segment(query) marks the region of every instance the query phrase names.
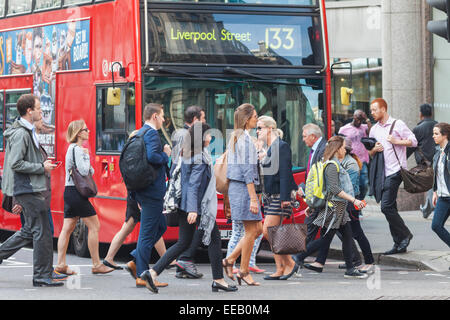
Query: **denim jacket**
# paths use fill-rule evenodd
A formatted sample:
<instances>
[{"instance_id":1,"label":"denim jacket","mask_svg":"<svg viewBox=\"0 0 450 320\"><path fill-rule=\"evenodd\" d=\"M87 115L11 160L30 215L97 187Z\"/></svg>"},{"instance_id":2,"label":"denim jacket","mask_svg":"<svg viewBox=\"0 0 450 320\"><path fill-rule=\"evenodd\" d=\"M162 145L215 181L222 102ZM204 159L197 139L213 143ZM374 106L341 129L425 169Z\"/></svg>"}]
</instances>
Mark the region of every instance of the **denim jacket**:
<instances>
[{"instance_id":1,"label":"denim jacket","mask_svg":"<svg viewBox=\"0 0 450 320\"><path fill-rule=\"evenodd\" d=\"M254 183L255 185L259 185L258 162L257 150L248 133L244 132L239 138L233 149L232 144L229 148L229 152L227 158L227 179L232 180L243 182L246 184Z\"/></svg>"}]
</instances>

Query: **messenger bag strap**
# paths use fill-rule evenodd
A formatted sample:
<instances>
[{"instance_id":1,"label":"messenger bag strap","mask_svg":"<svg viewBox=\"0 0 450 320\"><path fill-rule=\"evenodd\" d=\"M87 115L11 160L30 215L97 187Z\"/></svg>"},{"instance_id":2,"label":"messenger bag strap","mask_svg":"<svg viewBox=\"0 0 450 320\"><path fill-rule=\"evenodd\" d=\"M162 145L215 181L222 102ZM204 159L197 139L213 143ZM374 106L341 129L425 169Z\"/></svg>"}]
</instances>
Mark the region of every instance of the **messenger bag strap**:
<instances>
[{"instance_id":1,"label":"messenger bag strap","mask_svg":"<svg viewBox=\"0 0 450 320\"><path fill-rule=\"evenodd\" d=\"M398 161L400 168L402 168L401 164L395 149L395 145L391 143L393 148L394 153ZM392 133L397 120L394 120L394 121L391 126L389 133L390 136Z\"/></svg>"}]
</instances>

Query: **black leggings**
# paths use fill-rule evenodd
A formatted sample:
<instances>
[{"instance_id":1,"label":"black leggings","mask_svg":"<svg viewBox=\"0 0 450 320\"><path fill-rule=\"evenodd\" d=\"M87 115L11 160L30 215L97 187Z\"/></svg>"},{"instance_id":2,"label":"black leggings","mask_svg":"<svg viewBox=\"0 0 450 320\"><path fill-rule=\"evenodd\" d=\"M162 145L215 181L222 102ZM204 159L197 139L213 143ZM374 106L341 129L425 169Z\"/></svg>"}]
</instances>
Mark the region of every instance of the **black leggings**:
<instances>
[{"instance_id":1,"label":"black leggings","mask_svg":"<svg viewBox=\"0 0 450 320\"><path fill-rule=\"evenodd\" d=\"M157 262L152 268L158 275L162 273L165 268L190 246L199 221L201 217L197 216L197 223L193 224L189 224L187 221L187 214L182 212L178 216L179 226L179 238L176 244L170 247L162 257ZM208 253L211 265L213 279L215 280L223 278L222 258L221 242L220 233L216 223L215 224L211 234L211 241L208 247ZM201 239L203 235L203 231L199 229Z\"/></svg>"},{"instance_id":2,"label":"black leggings","mask_svg":"<svg viewBox=\"0 0 450 320\"><path fill-rule=\"evenodd\" d=\"M342 242L342 248L347 270L351 270L353 266L352 259L352 230L349 223L347 223L338 229L330 229L326 234L321 236L319 239L311 241L307 244L307 248L306 252L300 253L297 257L302 261L307 257L313 254L318 251L324 246L329 245L337 231L340 231L343 237Z\"/></svg>"}]
</instances>

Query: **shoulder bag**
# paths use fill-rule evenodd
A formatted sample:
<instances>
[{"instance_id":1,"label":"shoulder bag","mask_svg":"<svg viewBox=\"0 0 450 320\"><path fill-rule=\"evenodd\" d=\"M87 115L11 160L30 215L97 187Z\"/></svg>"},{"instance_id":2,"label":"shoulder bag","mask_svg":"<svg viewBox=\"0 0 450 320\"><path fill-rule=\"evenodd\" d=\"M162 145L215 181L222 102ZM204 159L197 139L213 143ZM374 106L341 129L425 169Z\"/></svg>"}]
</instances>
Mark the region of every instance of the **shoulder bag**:
<instances>
[{"instance_id":1,"label":"shoulder bag","mask_svg":"<svg viewBox=\"0 0 450 320\"><path fill-rule=\"evenodd\" d=\"M75 154L75 145L73 148L73 159L74 165L69 172L71 176L77 190L82 197L88 198L96 196L97 192L97 187L94 181L91 172L86 176L81 175L77 168Z\"/></svg>"},{"instance_id":2,"label":"shoulder bag","mask_svg":"<svg viewBox=\"0 0 450 320\"><path fill-rule=\"evenodd\" d=\"M422 193L432 189L433 185L434 174L431 162L427 161L425 157L422 150L419 148L417 149L424 159L423 163L420 164L410 170L408 170L402 167L394 146L393 146L394 153L397 159L400 166L400 171L404 185L405 190L410 193ZM391 135L396 121L395 119L390 129L389 135Z\"/></svg>"},{"instance_id":3,"label":"shoulder bag","mask_svg":"<svg viewBox=\"0 0 450 320\"><path fill-rule=\"evenodd\" d=\"M214 172L216 180L216 191L222 194L228 194L228 191L229 181L227 177L227 158L228 150L226 150L223 155L218 158L214 166Z\"/></svg>"}]
</instances>

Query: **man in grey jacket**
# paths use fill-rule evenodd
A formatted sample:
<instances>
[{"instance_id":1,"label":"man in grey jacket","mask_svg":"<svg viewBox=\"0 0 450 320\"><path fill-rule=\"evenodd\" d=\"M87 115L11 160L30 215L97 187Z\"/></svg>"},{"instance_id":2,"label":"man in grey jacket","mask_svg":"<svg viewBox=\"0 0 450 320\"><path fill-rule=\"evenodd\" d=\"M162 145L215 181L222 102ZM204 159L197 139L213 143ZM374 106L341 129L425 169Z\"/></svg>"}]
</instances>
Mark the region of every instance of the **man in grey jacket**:
<instances>
[{"instance_id":1,"label":"man in grey jacket","mask_svg":"<svg viewBox=\"0 0 450 320\"><path fill-rule=\"evenodd\" d=\"M39 144L35 130L34 123L42 119L42 113L39 99L31 94L25 94L20 97L17 103L17 109L20 116L4 134L7 144L6 144L2 185L3 194L15 198L17 202L23 209L24 222L22 228L0 245L0 263L28 244L33 242L33 286L63 286L62 282L56 282L52 279L53 245L48 214L48 206L42 193L47 190L47 183L45 172L50 173L56 166L50 160L44 161L43 156L39 148Z\"/></svg>"}]
</instances>

